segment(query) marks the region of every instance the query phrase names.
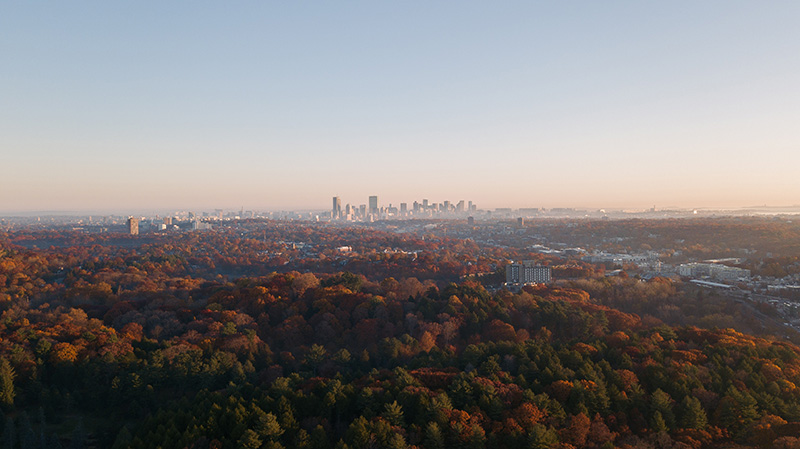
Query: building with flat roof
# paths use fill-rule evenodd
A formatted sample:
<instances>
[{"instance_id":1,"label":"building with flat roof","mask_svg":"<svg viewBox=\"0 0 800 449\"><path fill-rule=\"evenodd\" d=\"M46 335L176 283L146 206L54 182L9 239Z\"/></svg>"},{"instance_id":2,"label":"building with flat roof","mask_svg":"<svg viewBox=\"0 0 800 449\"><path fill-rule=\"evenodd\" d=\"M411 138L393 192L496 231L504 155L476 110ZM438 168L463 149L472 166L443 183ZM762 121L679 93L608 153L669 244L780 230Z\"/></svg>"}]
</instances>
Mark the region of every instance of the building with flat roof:
<instances>
[{"instance_id":1,"label":"building with flat roof","mask_svg":"<svg viewBox=\"0 0 800 449\"><path fill-rule=\"evenodd\" d=\"M539 264L535 261L531 260L527 260L520 262L512 263L506 266L506 283L511 284L528 284L549 283L551 280L551 268Z\"/></svg>"},{"instance_id":2,"label":"building with flat roof","mask_svg":"<svg viewBox=\"0 0 800 449\"><path fill-rule=\"evenodd\" d=\"M138 235L139 233L139 219L134 217L129 217L127 221L128 233L131 235Z\"/></svg>"},{"instance_id":3,"label":"building with flat roof","mask_svg":"<svg viewBox=\"0 0 800 449\"><path fill-rule=\"evenodd\" d=\"M369 213L372 214L376 214L379 212L378 207L378 196L369 196L369 201L368 199L369 207Z\"/></svg>"},{"instance_id":4,"label":"building with flat roof","mask_svg":"<svg viewBox=\"0 0 800 449\"><path fill-rule=\"evenodd\" d=\"M680 276L697 278L700 277L707 277L722 281L728 281L749 280L751 276L750 270L737 267L732 267L716 263L688 263L677 266L677 271Z\"/></svg>"},{"instance_id":5,"label":"building with flat roof","mask_svg":"<svg viewBox=\"0 0 800 449\"><path fill-rule=\"evenodd\" d=\"M199 220L194 220L192 223L192 229L193 231L204 230L210 230L214 229L212 224L207 222L203 222Z\"/></svg>"},{"instance_id":6,"label":"building with flat roof","mask_svg":"<svg viewBox=\"0 0 800 449\"><path fill-rule=\"evenodd\" d=\"M332 205L331 218L333 219L337 219L341 218L342 212L342 206L340 197L336 196L332 198Z\"/></svg>"}]
</instances>

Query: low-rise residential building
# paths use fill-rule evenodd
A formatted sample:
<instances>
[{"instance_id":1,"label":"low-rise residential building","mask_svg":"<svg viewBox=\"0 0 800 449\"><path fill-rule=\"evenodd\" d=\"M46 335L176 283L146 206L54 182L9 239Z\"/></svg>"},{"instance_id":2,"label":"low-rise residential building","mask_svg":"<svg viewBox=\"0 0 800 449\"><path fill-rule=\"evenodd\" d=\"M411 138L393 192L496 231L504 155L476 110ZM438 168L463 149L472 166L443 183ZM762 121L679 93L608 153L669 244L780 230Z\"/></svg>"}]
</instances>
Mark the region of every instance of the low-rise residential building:
<instances>
[{"instance_id":1,"label":"low-rise residential building","mask_svg":"<svg viewBox=\"0 0 800 449\"><path fill-rule=\"evenodd\" d=\"M707 277L722 281L731 281L746 280L750 279L751 274L749 270L737 267L733 267L715 263L686 263L678 266L678 274L685 277Z\"/></svg>"}]
</instances>

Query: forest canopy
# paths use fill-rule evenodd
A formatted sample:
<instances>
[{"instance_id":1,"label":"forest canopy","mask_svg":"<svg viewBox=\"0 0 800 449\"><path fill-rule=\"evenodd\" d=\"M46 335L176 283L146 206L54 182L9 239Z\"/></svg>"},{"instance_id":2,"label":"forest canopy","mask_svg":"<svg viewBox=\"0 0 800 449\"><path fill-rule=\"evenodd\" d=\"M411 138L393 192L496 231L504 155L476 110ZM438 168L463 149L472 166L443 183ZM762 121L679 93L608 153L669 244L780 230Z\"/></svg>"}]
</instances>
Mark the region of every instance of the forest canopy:
<instances>
[{"instance_id":1,"label":"forest canopy","mask_svg":"<svg viewBox=\"0 0 800 449\"><path fill-rule=\"evenodd\" d=\"M134 243L133 237L60 231L6 233L0 241L0 404L6 417L1 430L6 447L223 448L519 447L604 448L797 447L800 426L800 348L778 338L741 332L757 325L743 309L729 317L733 328L708 319L710 311L725 312L725 298L702 296L669 279L606 278L596 266L445 237L425 237L361 229L334 229L276 224L246 238L232 231L158 236ZM542 264L580 267L580 277L512 292L492 281L508 260L535 256ZM334 247L351 244L354 254L341 256ZM32 241L52 243L46 247L23 244Z\"/></svg>"}]
</instances>

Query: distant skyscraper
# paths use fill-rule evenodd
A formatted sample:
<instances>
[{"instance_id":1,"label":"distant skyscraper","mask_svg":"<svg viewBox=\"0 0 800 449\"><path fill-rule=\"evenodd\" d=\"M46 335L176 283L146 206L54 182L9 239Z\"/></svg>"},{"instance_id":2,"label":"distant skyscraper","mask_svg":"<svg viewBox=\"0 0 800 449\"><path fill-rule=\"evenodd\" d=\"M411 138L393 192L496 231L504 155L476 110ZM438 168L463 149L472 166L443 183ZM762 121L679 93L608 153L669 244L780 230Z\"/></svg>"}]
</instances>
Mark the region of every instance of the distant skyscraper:
<instances>
[{"instance_id":1,"label":"distant skyscraper","mask_svg":"<svg viewBox=\"0 0 800 449\"><path fill-rule=\"evenodd\" d=\"M468 225L470 226L474 226L474 217L470 216L469 216L467 220L468 220Z\"/></svg>"},{"instance_id":2,"label":"distant skyscraper","mask_svg":"<svg viewBox=\"0 0 800 449\"><path fill-rule=\"evenodd\" d=\"M464 212L465 208L465 204L464 200L460 200L456 205L456 212L460 212L458 213Z\"/></svg>"},{"instance_id":3,"label":"distant skyscraper","mask_svg":"<svg viewBox=\"0 0 800 449\"><path fill-rule=\"evenodd\" d=\"M369 196L369 213L373 214L377 214L378 212L378 196Z\"/></svg>"},{"instance_id":4,"label":"distant skyscraper","mask_svg":"<svg viewBox=\"0 0 800 449\"><path fill-rule=\"evenodd\" d=\"M341 218L342 208L341 201L340 197L336 196L337 197L333 197L332 203L332 209L331 218L333 219L337 219Z\"/></svg>"},{"instance_id":5,"label":"distant skyscraper","mask_svg":"<svg viewBox=\"0 0 800 449\"><path fill-rule=\"evenodd\" d=\"M407 204L408 203L400 203L400 214L402 215L406 215L408 211Z\"/></svg>"},{"instance_id":6,"label":"distant skyscraper","mask_svg":"<svg viewBox=\"0 0 800 449\"><path fill-rule=\"evenodd\" d=\"M128 222L127 220L128 231L130 235L138 235L139 233L139 222L138 218L133 217L129 217Z\"/></svg>"}]
</instances>

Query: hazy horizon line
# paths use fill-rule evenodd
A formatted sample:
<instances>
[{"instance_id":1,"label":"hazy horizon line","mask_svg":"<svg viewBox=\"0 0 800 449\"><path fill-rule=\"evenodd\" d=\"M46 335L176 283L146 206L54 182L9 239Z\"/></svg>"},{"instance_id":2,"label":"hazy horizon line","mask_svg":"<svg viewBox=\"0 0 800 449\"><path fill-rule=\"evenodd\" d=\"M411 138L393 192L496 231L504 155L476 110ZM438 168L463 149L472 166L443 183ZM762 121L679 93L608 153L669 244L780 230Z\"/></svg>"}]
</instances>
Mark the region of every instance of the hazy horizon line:
<instances>
[{"instance_id":1,"label":"hazy horizon line","mask_svg":"<svg viewBox=\"0 0 800 449\"><path fill-rule=\"evenodd\" d=\"M255 208L229 207L218 207L209 206L205 207L162 208L144 208L136 207L120 209L41 209L19 210L0 210L0 217L25 217L41 215L48 216L61 216L124 215L148 215L153 214L160 215L178 212L205 212L219 210L227 212L239 211L266 212L296 212L301 213L324 212L331 208L321 207L261 207ZM519 210L524 209L550 210L555 209L595 211L628 212L648 212L683 211L743 211L765 209L775 210L796 209L800 213L800 204L788 205L763 205L729 206L699 206L695 207L683 206L646 207L638 206L615 207L579 206L557 206L547 207L525 206L500 206L479 208L478 211L493 211L503 209ZM388 203L382 207L392 205L396 208L400 204ZM433 203L439 205L438 201Z\"/></svg>"}]
</instances>

